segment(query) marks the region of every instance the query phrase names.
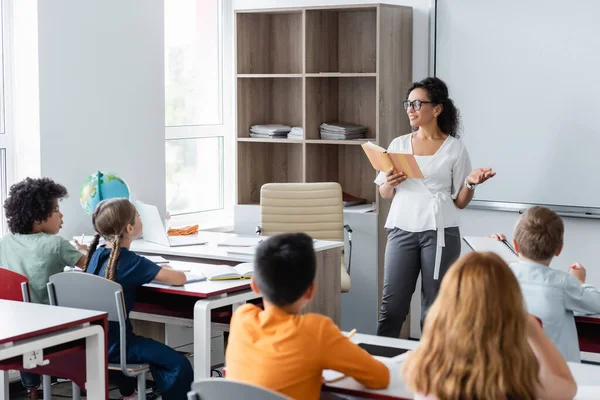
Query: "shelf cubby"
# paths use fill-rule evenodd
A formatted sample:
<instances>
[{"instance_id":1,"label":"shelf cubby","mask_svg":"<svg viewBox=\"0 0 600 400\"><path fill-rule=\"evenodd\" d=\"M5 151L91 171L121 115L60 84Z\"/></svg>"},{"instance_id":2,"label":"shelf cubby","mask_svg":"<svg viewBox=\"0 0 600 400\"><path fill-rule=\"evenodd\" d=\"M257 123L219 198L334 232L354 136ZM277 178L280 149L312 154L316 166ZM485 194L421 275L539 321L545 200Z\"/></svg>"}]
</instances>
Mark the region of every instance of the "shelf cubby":
<instances>
[{"instance_id":1,"label":"shelf cubby","mask_svg":"<svg viewBox=\"0 0 600 400\"><path fill-rule=\"evenodd\" d=\"M365 6L353 8L325 9L306 10L306 73L330 72L351 73L376 73L377 45L377 6Z\"/></svg>"},{"instance_id":2,"label":"shelf cubby","mask_svg":"<svg viewBox=\"0 0 600 400\"><path fill-rule=\"evenodd\" d=\"M264 12L236 13L236 28L237 74L297 74L303 72L302 64L303 56L302 24L303 16L302 11L281 11L277 12Z\"/></svg>"},{"instance_id":3,"label":"shelf cubby","mask_svg":"<svg viewBox=\"0 0 600 400\"><path fill-rule=\"evenodd\" d=\"M238 78L237 83L237 135L240 139L249 137L249 130L252 125L259 124L283 124L291 126L302 126L303 115L302 94L303 87L302 78Z\"/></svg>"},{"instance_id":4,"label":"shelf cubby","mask_svg":"<svg viewBox=\"0 0 600 400\"><path fill-rule=\"evenodd\" d=\"M238 193L238 204L260 204L260 190L263 184L267 183L288 182L303 182L303 167L304 157L303 144L299 143L270 142L266 141L260 142L237 141L238 163L237 167Z\"/></svg>"},{"instance_id":5,"label":"shelf cubby","mask_svg":"<svg viewBox=\"0 0 600 400\"><path fill-rule=\"evenodd\" d=\"M377 105L376 88L376 77L328 77L324 78L318 77L306 78L306 115L305 138L311 140L320 139L319 127L322 122L350 122L366 126L368 130L365 137L370 140L376 140Z\"/></svg>"}]
</instances>

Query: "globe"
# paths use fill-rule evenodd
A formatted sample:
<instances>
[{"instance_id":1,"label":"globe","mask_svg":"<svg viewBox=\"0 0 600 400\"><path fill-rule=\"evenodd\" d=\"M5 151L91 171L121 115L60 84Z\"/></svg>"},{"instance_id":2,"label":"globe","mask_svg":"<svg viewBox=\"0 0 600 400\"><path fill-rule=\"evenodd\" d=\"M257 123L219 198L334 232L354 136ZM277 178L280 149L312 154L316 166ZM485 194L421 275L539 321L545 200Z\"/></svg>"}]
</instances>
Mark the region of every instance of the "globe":
<instances>
[{"instance_id":1,"label":"globe","mask_svg":"<svg viewBox=\"0 0 600 400\"><path fill-rule=\"evenodd\" d=\"M129 188L125 181L114 173L107 173L100 171L98 171L87 178L83 183L80 190L80 202L83 209L88 215L91 215L95 209L96 205L102 200L114 198L130 198L130 193Z\"/></svg>"}]
</instances>

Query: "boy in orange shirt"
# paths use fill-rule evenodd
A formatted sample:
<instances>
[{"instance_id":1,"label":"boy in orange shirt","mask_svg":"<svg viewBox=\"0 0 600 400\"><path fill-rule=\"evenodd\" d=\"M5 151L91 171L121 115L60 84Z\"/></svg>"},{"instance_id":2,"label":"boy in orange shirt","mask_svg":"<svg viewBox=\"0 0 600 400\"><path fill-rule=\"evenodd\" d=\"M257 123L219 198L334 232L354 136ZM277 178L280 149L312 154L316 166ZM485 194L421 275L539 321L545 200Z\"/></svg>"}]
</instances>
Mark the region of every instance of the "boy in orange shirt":
<instances>
[{"instance_id":1,"label":"boy in orange shirt","mask_svg":"<svg viewBox=\"0 0 600 400\"><path fill-rule=\"evenodd\" d=\"M238 308L232 317L226 358L227 378L243 381L277 391L292 398L305 400L320 399L322 372L326 368L336 370L354 378L370 389L387 388L390 378L388 368L344 336L329 317L312 313L301 315L301 311L312 298L315 290L316 259L312 239L304 234L284 234L267 239L257 248L254 265L254 277L250 285L254 291L263 295L264 311L255 305L247 304Z\"/></svg>"}]
</instances>

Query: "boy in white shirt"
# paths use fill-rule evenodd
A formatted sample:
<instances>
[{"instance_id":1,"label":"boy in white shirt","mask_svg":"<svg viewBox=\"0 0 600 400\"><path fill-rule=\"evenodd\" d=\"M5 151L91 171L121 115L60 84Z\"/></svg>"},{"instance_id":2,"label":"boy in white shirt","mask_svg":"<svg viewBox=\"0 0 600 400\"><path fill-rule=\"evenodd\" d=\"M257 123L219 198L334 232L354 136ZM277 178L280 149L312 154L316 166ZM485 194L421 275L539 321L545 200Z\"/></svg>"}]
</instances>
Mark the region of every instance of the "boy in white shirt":
<instances>
[{"instance_id":1,"label":"boy in white shirt","mask_svg":"<svg viewBox=\"0 0 600 400\"><path fill-rule=\"evenodd\" d=\"M519 282L529 312L542 320L544 331L567 361L580 362L580 352L574 317L574 312L591 314L600 312L600 291L595 287L585 283L586 271L582 265L574 264L569 267L569 273L549 268L553 258L561 253L563 246L564 225L560 217L548 208L537 206L527 210L519 220L515 230L513 242L515 250L519 255L519 261L510 265ZM491 236L499 240L506 240L505 235L495 233Z\"/></svg>"}]
</instances>

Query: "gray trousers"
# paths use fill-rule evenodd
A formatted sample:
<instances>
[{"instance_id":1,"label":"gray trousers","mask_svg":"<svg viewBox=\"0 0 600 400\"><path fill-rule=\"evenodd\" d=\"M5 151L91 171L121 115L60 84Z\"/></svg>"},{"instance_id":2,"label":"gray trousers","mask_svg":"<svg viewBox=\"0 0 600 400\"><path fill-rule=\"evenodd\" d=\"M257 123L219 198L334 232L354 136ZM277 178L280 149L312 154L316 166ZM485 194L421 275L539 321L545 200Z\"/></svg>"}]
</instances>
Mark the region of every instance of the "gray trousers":
<instances>
[{"instance_id":1,"label":"gray trousers","mask_svg":"<svg viewBox=\"0 0 600 400\"><path fill-rule=\"evenodd\" d=\"M461 246L460 232L458 227L445 228L445 245L442 249L442 255L438 281L433 279L434 271L437 240L437 235L435 230L420 232L408 232L397 228L389 229L384 262L384 281L381 308L377 331L377 335L398 338L403 324L410 309L411 299L415 289L419 273L422 275L421 304L421 324L428 309L434 301L440 288L441 280L450 267L460 256Z\"/></svg>"}]
</instances>

